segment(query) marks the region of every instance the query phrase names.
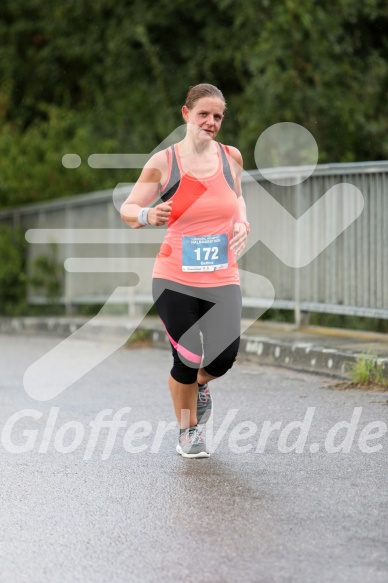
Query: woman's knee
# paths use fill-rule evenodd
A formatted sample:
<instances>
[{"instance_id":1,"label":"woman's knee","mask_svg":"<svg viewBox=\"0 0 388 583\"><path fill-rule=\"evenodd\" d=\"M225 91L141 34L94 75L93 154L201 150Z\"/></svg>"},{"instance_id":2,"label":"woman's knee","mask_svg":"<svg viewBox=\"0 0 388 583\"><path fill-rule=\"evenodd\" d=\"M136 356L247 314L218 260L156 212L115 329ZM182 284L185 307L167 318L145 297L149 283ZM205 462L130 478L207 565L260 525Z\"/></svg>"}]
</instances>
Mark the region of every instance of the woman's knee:
<instances>
[{"instance_id":1,"label":"woman's knee","mask_svg":"<svg viewBox=\"0 0 388 583\"><path fill-rule=\"evenodd\" d=\"M197 379L198 369L200 367L194 368L185 364L181 361L176 361L174 358L174 363L170 373L173 379L180 383L185 384L191 384L195 383Z\"/></svg>"},{"instance_id":2,"label":"woman's knee","mask_svg":"<svg viewBox=\"0 0 388 583\"><path fill-rule=\"evenodd\" d=\"M238 338L208 364L203 367L206 372L210 375L215 377L219 377L224 375L227 371L231 369L236 359L240 343L240 339Z\"/></svg>"}]
</instances>

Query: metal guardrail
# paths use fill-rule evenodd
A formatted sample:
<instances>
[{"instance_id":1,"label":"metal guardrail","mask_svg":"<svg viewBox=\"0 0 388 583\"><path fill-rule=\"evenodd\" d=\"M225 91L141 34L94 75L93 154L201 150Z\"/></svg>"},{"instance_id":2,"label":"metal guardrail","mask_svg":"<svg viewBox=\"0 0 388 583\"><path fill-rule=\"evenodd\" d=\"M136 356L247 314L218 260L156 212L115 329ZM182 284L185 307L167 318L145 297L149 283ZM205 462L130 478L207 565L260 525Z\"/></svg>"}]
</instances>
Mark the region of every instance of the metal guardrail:
<instances>
[{"instance_id":1,"label":"metal guardrail","mask_svg":"<svg viewBox=\"0 0 388 583\"><path fill-rule=\"evenodd\" d=\"M252 171L243 178L243 191L251 225L263 223L266 211L258 184L295 218L299 218L332 187L340 183L352 183L362 192L364 199L364 211L356 220L309 264L303 267L289 267L269 248L259 241L239 260L242 270L265 276L275 288L274 308L294 310L296 321L300 322L301 312L318 312L388 318L388 162L369 162L365 163L319 165L311 176L296 186L289 185L290 177L303 172L303 168L272 169L273 176L284 181L282 186L277 186L262 177L259 171ZM27 231L28 248L27 269L30 274L37 256L49 253L49 243L55 243L58 262L65 264L63 291L60 301L69 309L78 304L105 303L117 287L114 301L127 304L131 314L152 304L150 270L163 235L163 229L144 229L132 230L122 223L118 210L131 186L23 206L0 212L0 223L10 223ZM243 304L247 307L262 307L269 299L242 273ZM319 232L323 234L343 211L340 195L329 216L320 216ZM299 232L299 246L309 246L316 235L314 225L305 232ZM30 290L28 299L32 303L47 303L44 294ZM272 225L278 237L282 237L282 222ZM294 243L284 238L279 244L285 247Z\"/></svg>"}]
</instances>

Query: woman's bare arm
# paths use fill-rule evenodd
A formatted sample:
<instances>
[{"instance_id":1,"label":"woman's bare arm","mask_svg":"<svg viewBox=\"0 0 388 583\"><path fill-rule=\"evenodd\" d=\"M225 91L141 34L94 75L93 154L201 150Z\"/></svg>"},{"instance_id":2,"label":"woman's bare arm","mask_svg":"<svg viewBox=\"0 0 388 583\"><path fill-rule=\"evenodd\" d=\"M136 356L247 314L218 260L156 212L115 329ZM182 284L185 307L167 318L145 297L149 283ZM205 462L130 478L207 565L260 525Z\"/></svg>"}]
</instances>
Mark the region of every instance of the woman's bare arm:
<instances>
[{"instance_id":1,"label":"woman's bare arm","mask_svg":"<svg viewBox=\"0 0 388 583\"><path fill-rule=\"evenodd\" d=\"M140 209L148 207L157 199L161 186L166 180L168 168L167 159L165 151L162 151L155 154L146 164L140 176L127 199L121 207L120 212L122 220L132 228L139 228L143 226L139 221L138 217ZM167 222L171 212L172 201L159 204L148 211L147 219L149 224L155 226L161 226Z\"/></svg>"}]
</instances>

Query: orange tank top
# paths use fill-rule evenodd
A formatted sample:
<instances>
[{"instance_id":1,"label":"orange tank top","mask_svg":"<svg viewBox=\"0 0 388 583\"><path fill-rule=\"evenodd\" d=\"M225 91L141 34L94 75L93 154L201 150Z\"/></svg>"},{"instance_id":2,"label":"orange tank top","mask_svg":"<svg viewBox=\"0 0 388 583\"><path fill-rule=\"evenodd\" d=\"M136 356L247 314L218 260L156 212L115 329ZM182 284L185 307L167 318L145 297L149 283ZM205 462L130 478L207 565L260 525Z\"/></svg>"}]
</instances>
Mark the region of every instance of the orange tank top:
<instances>
[{"instance_id":1,"label":"orange tank top","mask_svg":"<svg viewBox=\"0 0 388 583\"><path fill-rule=\"evenodd\" d=\"M227 147L218 143L218 170L211 176L199 179L184 173L176 144L167 150L169 161L169 177L166 185L160 193L160 198L164 201L173 198L172 210L163 242L154 264L153 277L166 279L186 285L201 287L212 287L239 283L239 273L234 252L229 247L229 242L232 237L233 227L238 211L237 196L233 189L234 183L227 155Z\"/></svg>"}]
</instances>

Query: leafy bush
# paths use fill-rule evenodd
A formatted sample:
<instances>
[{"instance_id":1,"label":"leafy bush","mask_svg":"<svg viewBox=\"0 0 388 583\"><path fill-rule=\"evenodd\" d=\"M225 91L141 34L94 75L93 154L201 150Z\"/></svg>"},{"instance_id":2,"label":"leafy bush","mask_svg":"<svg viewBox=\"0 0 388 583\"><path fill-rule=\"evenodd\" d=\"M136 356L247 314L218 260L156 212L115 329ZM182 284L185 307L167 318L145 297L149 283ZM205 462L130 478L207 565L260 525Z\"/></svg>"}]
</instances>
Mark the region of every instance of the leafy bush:
<instances>
[{"instance_id":1,"label":"leafy bush","mask_svg":"<svg viewBox=\"0 0 388 583\"><path fill-rule=\"evenodd\" d=\"M58 303L62 292L64 268L62 264L58 261L57 254L57 245L51 243L49 254L43 254L36 257L32 264L32 272L29 278L28 282L35 290L39 290L45 297L49 303L54 305Z\"/></svg>"},{"instance_id":2,"label":"leafy bush","mask_svg":"<svg viewBox=\"0 0 388 583\"><path fill-rule=\"evenodd\" d=\"M27 276L25 270L25 259L26 243L23 232L19 229L13 228L7 225L2 225L0 231L0 315L13 316L20 315L24 310L26 306L26 294Z\"/></svg>"}]
</instances>

